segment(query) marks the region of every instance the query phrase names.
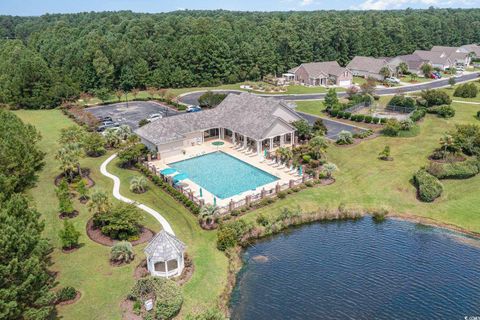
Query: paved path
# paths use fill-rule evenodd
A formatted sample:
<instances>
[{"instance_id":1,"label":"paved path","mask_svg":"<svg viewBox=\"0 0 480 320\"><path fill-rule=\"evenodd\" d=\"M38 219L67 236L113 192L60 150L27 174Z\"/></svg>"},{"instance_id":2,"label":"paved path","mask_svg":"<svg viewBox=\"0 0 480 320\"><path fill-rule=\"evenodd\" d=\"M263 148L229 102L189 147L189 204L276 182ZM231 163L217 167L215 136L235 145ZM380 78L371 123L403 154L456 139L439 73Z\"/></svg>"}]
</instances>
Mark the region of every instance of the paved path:
<instances>
[{"instance_id":1,"label":"paved path","mask_svg":"<svg viewBox=\"0 0 480 320\"><path fill-rule=\"evenodd\" d=\"M445 79L399 87L376 89L374 94L381 95L389 95L401 93L415 92L428 89L435 89L449 86L448 78L443 78ZM293 101L310 100L321 100L325 98L326 93L314 93L312 94L277 94L273 95L263 94L258 94L261 96ZM198 98L206 91L198 91L196 92L186 93L179 98L180 102L190 105L198 105ZM480 72L475 72L455 77L456 82L459 83L474 80L480 76ZM221 92L238 94L242 91L236 90L217 90ZM338 97L342 97L346 96L346 92L337 93Z\"/></svg>"},{"instance_id":2,"label":"paved path","mask_svg":"<svg viewBox=\"0 0 480 320\"><path fill-rule=\"evenodd\" d=\"M113 180L114 182L113 192L113 196L117 199L124 202L136 205L139 208L143 210L152 216L161 224L163 229L173 235L174 235L173 230L167 220L156 211L140 203L134 201L125 197L120 194L120 180L117 176L110 174L107 170L107 165L118 155L114 154L114 155L110 156L106 161L101 164L100 170L103 175Z\"/></svg>"},{"instance_id":3,"label":"paved path","mask_svg":"<svg viewBox=\"0 0 480 320\"><path fill-rule=\"evenodd\" d=\"M472 102L466 101L456 100L452 100L453 102L465 104L480 105L480 102Z\"/></svg>"},{"instance_id":4,"label":"paved path","mask_svg":"<svg viewBox=\"0 0 480 320\"><path fill-rule=\"evenodd\" d=\"M336 140L338 138L338 134L342 131L348 131L352 133L352 134L368 130L362 127L357 126L330 119L315 115L307 113L296 111L301 117L308 121L310 125L313 125L318 118L322 119L322 120L328 131L327 132L326 137L332 140Z\"/></svg>"}]
</instances>

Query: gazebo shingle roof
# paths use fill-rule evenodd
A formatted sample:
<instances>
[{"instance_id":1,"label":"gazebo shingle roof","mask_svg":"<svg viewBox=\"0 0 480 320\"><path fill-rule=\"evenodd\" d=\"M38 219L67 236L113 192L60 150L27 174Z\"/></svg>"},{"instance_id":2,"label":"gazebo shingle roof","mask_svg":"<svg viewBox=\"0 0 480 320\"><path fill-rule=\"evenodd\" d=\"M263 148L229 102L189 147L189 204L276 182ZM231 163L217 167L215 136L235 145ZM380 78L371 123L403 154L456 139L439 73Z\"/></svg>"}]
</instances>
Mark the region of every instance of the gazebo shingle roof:
<instances>
[{"instance_id":1,"label":"gazebo shingle roof","mask_svg":"<svg viewBox=\"0 0 480 320\"><path fill-rule=\"evenodd\" d=\"M260 97L252 94L244 93L240 94L229 94L220 105L213 109L199 112L182 114L157 120L140 128L135 131L138 135L155 144L162 144L183 139L186 134L202 130L221 127L229 129L254 139L263 139L262 135L273 123L280 118L274 115L277 108L281 107L291 110L285 102L277 99ZM292 131L296 129L292 125Z\"/></svg>"},{"instance_id":2,"label":"gazebo shingle roof","mask_svg":"<svg viewBox=\"0 0 480 320\"><path fill-rule=\"evenodd\" d=\"M186 248L185 244L173 235L169 233L164 230L162 230L151 240L147 246L144 251L147 256L151 259L158 261L166 261L170 260L175 259L183 254Z\"/></svg>"}]
</instances>

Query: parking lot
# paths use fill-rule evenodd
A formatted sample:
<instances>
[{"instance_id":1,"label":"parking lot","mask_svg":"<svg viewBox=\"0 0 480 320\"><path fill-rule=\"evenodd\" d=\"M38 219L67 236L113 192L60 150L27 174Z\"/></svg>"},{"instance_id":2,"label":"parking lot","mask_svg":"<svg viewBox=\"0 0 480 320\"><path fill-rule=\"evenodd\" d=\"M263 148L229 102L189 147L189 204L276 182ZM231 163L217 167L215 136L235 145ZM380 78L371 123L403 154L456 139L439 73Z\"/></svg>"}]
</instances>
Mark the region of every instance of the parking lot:
<instances>
[{"instance_id":1,"label":"parking lot","mask_svg":"<svg viewBox=\"0 0 480 320\"><path fill-rule=\"evenodd\" d=\"M93 107L86 109L98 118L109 116L112 117L113 121L117 122L121 125L124 124L128 125L133 129L138 128L138 122L143 119L146 119L149 115L157 113L162 115L164 117L177 115L179 112L155 102L148 101L133 101L135 102L122 103L118 103Z\"/></svg>"},{"instance_id":2,"label":"parking lot","mask_svg":"<svg viewBox=\"0 0 480 320\"><path fill-rule=\"evenodd\" d=\"M338 138L338 134L342 131L348 131L353 134L368 130L363 128L343 123L337 121L324 118L321 118L328 131L326 137L332 140L336 140ZM310 123L312 126L319 117L309 114L296 111L298 114Z\"/></svg>"}]
</instances>

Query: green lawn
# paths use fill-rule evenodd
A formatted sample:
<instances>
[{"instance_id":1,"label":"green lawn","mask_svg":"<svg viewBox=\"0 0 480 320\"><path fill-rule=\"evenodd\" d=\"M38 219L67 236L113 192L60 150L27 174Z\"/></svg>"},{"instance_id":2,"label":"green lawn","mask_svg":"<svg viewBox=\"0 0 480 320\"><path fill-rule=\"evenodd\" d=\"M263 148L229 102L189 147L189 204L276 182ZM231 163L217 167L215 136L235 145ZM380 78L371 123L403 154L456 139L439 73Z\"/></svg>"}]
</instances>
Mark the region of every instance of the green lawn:
<instances>
[{"instance_id":1,"label":"green lawn","mask_svg":"<svg viewBox=\"0 0 480 320\"><path fill-rule=\"evenodd\" d=\"M109 248L92 242L85 234L85 226L90 216L85 206L76 201L75 206L81 214L72 220L77 228L82 234L80 241L83 245L78 251L67 255L58 250L59 242L57 234L63 223L57 216L57 204L53 181L59 170L54 155L58 147L57 142L60 128L74 124L58 110L42 110L40 111L16 111L15 113L25 121L36 126L42 134L40 146L46 153L46 166L39 174L38 184L30 193L38 210L42 212L46 225L45 236L50 238L56 249L52 254L53 264L52 269L58 272L60 286L71 285L81 291L82 297L76 304L58 307L59 315L64 319L121 319L120 304L134 283L133 275L134 267L144 258L143 249L146 244L135 247L136 257L134 263L118 268L111 267L108 262ZM108 169L122 179L122 194L140 201L162 213L168 219L176 233L188 246L187 252L193 257L195 268L194 277L183 287L185 298L182 315L204 307L216 305L217 298L224 289L227 271L227 258L215 248L216 233L203 231L199 227L195 217L157 187L150 184L151 189L142 195L133 195L128 189L128 182L137 172L121 169L110 163ZM92 170L92 178L96 181L95 189L111 192L114 183L99 173L99 166L109 155L98 158L84 158L81 165ZM144 214L144 225L156 231L162 227L149 214Z\"/></svg>"},{"instance_id":2,"label":"green lawn","mask_svg":"<svg viewBox=\"0 0 480 320\"><path fill-rule=\"evenodd\" d=\"M340 170L336 175L337 182L331 186L308 189L250 214L246 215L244 219L254 219L260 213L267 215L277 215L283 207L295 207L299 206L306 210L316 210L320 208L337 208L341 202L352 208L366 209L384 206L395 212L431 218L446 223L450 223L469 230L480 232L480 198L477 193L480 188L480 176L465 180L457 180L443 181L445 189L443 195L433 203L423 203L417 200L415 189L410 181L414 172L427 163L427 157L438 144L439 139L445 131L453 128L455 123L480 123L474 116L478 108L471 105L454 104L458 114L452 119L446 120L430 115L420 124L420 135L410 138L396 138L380 137L372 140L368 140L349 148L341 148L333 145L329 148L328 155L329 161L336 163ZM381 161L377 159L378 154L386 145L390 145L394 162Z\"/></svg>"},{"instance_id":3,"label":"green lawn","mask_svg":"<svg viewBox=\"0 0 480 320\"><path fill-rule=\"evenodd\" d=\"M317 100L313 100L311 101L296 101L297 106L296 110L307 113L320 116L325 115L322 111L326 108L325 107L323 103L323 101Z\"/></svg>"},{"instance_id":4,"label":"green lawn","mask_svg":"<svg viewBox=\"0 0 480 320\"><path fill-rule=\"evenodd\" d=\"M476 98L467 98L455 97L453 96L454 90L455 89L449 88L444 89L452 98L453 100L460 101L473 102L480 103L480 82L478 81L474 81L476 82L473 82L477 87L479 91L479 93ZM456 87L455 88L459 86L459 84L458 84L454 86ZM480 110L480 105L479 108Z\"/></svg>"}]
</instances>

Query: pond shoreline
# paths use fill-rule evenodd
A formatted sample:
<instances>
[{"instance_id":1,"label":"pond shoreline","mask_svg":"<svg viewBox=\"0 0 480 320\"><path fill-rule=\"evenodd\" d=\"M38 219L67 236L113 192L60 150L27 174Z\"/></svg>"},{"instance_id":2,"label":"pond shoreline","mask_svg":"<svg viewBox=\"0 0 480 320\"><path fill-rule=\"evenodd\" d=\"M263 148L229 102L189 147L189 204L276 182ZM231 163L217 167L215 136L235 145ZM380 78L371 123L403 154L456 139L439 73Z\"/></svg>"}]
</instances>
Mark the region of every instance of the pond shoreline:
<instances>
[{"instance_id":1,"label":"pond shoreline","mask_svg":"<svg viewBox=\"0 0 480 320\"><path fill-rule=\"evenodd\" d=\"M283 229L273 233L267 234L254 238L248 238L248 244L240 245L226 251L225 253L229 261L229 266L227 275L227 279L224 292L221 294L219 303L220 309L224 312L227 317L231 317L231 309L230 304L233 291L237 283L237 278L239 273L244 266L244 262L242 256L247 248L247 245L302 227L312 224L333 222L352 221L360 220L366 217L374 218L372 214L364 212L349 218L339 216L339 212L336 212L336 217L326 217L323 219L308 221L298 224L292 224ZM472 231L450 224L430 218L407 214L397 213L390 213L384 216L385 220L389 219L408 222L441 229L459 234L460 235L480 240L480 233Z\"/></svg>"}]
</instances>

